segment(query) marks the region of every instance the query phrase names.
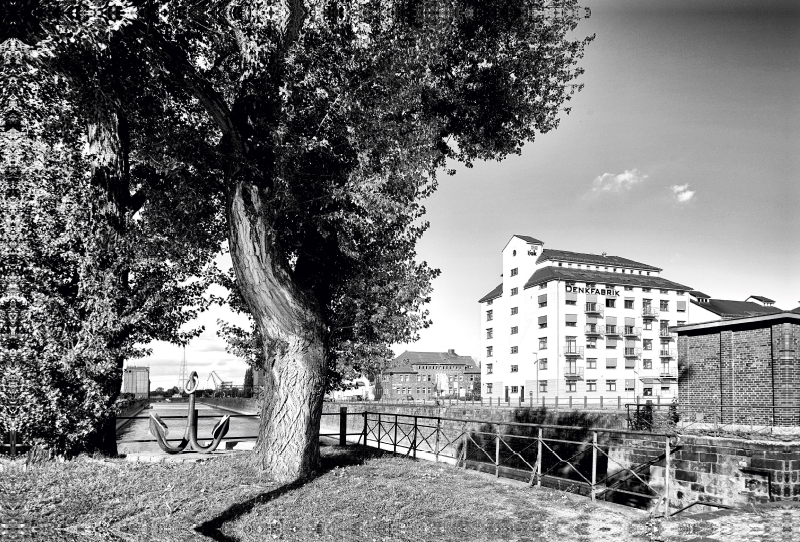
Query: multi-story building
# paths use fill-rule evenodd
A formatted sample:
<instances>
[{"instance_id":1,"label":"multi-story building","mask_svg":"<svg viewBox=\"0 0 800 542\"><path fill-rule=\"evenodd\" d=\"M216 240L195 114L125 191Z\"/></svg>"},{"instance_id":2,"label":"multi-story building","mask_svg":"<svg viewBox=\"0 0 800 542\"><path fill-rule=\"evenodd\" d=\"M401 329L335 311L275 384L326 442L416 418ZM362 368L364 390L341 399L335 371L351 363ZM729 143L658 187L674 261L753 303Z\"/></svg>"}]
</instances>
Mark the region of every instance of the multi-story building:
<instances>
[{"instance_id":1,"label":"multi-story building","mask_svg":"<svg viewBox=\"0 0 800 542\"><path fill-rule=\"evenodd\" d=\"M431 399L442 396L453 396L464 397L479 393L478 385L480 377L480 369L471 356L459 356L452 349L445 352L417 352L405 351L394 359L379 377L382 398L393 399L404 399L410 396L416 399Z\"/></svg>"},{"instance_id":2,"label":"multi-story building","mask_svg":"<svg viewBox=\"0 0 800 542\"><path fill-rule=\"evenodd\" d=\"M130 366L123 370L123 374L122 393L127 393L134 394L135 398L145 398L149 397L149 389L150 385L149 374L149 367Z\"/></svg>"},{"instance_id":3,"label":"multi-story building","mask_svg":"<svg viewBox=\"0 0 800 542\"><path fill-rule=\"evenodd\" d=\"M668 328L689 322L689 287L662 278L660 268L619 257L546 249L543 242L528 236L514 235L502 251L502 283L479 300L481 310L482 386L484 395L514 401L568 396L634 399L652 397L675 398L677 390L677 364L676 337Z\"/></svg>"}]
</instances>

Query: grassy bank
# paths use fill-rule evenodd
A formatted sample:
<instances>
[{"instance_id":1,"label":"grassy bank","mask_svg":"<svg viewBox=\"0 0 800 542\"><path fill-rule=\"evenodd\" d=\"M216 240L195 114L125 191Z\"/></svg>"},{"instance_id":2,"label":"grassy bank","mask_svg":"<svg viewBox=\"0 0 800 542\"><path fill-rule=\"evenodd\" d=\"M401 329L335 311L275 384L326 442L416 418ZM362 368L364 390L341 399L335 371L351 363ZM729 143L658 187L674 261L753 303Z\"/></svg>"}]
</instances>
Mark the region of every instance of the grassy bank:
<instances>
[{"instance_id":1,"label":"grassy bank","mask_svg":"<svg viewBox=\"0 0 800 542\"><path fill-rule=\"evenodd\" d=\"M651 524L646 514L555 491L497 482L492 478L442 465L387 456L362 456L354 448L323 447L324 471L315 479L303 485L280 487L259 475L248 462L248 453L240 453L199 463L132 463L121 460L99 460L82 457L70 462L37 464L26 467L20 462L2 462L3 505L0 514L8 537L36 531L35 540L253 540L492 540L603 541L650 540Z\"/></svg>"}]
</instances>

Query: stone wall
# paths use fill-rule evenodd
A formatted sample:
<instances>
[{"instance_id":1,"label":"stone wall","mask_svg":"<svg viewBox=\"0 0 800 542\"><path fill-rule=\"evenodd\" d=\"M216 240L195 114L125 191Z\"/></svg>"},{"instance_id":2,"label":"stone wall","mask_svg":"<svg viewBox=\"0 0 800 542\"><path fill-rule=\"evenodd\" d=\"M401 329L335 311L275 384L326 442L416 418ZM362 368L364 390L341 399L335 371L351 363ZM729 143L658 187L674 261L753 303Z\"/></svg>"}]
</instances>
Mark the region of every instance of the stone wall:
<instances>
[{"instance_id":1,"label":"stone wall","mask_svg":"<svg viewBox=\"0 0 800 542\"><path fill-rule=\"evenodd\" d=\"M197 399L198 402L244 412L260 413L260 408L257 399L253 398L239 398L222 397L218 398L205 398Z\"/></svg>"}]
</instances>

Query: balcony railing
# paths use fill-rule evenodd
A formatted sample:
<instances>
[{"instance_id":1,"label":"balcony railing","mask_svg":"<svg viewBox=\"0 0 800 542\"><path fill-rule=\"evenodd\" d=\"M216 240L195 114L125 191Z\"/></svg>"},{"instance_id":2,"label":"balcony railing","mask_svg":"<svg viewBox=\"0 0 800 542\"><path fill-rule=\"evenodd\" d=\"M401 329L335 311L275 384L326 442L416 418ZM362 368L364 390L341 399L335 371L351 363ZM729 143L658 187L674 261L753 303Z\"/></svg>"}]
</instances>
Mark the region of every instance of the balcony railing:
<instances>
[{"instance_id":1,"label":"balcony railing","mask_svg":"<svg viewBox=\"0 0 800 542\"><path fill-rule=\"evenodd\" d=\"M658 318L659 315L659 311L651 306L647 305L642 308L642 314L643 318Z\"/></svg>"},{"instance_id":2,"label":"balcony railing","mask_svg":"<svg viewBox=\"0 0 800 542\"><path fill-rule=\"evenodd\" d=\"M577 346L573 344L569 344L564 347L564 352L565 356L572 357L584 357L584 347L580 346Z\"/></svg>"},{"instance_id":3,"label":"balcony railing","mask_svg":"<svg viewBox=\"0 0 800 542\"><path fill-rule=\"evenodd\" d=\"M641 348L635 347L626 347L624 350L624 356L628 358L638 358L641 354L642 351Z\"/></svg>"},{"instance_id":4,"label":"balcony railing","mask_svg":"<svg viewBox=\"0 0 800 542\"><path fill-rule=\"evenodd\" d=\"M624 335L627 337L634 337L641 338L641 328L632 326L625 326L624 329Z\"/></svg>"},{"instance_id":5,"label":"balcony railing","mask_svg":"<svg viewBox=\"0 0 800 542\"><path fill-rule=\"evenodd\" d=\"M659 337L664 338L671 339L675 338L675 334L671 333L668 328L660 328L658 332Z\"/></svg>"},{"instance_id":6,"label":"balcony railing","mask_svg":"<svg viewBox=\"0 0 800 542\"><path fill-rule=\"evenodd\" d=\"M676 350L672 349L661 349L658 355L662 358L675 358L676 356Z\"/></svg>"},{"instance_id":7,"label":"balcony railing","mask_svg":"<svg viewBox=\"0 0 800 542\"><path fill-rule=\"evenodd\" d=\"M587 324L585 327L585 334L587 335L594 336L598 336L602 333L600 333L600 328L601 327L596 324Z\"/></svg>"},{"instance_id":8,"label":"balcony railing","mask_svg":"<svg viewBox=\"0 0 800 542\"><path fill-rule=\"evenodd\" d=\"M602 317L604 313L604 309L602 305L596 302L586 302L585 305L585 314L594 314L598 315Z\"/></svg>"},{"instance_id":9,"label":"balcony railing","mask_svg":"<svg viewBox=\"0 0 800 542\"><path fill-rule=\"evenodd\" d=\"M672 368L668 368L662 367L660 371L660 377L664 379L677 379L678 377L676 369Z\"/></svg>"},{"instance_id":10,"label":"balcony railing","mask_svg":"<svg viewBox=\"0 0 800 542\"><path fill-rule=\"evenodd\" d=\"M603 326L603 334L607 336L622 336L622 329L620 326L612 325Z\"/></svg>"},{"instance_id":11,"label":"balcony railing","mask_svg":"<svg viewBox=\"0 0 800 542\"><path fill-rule=\"evenodd\" d=\"M584 380L584 367L570 366L569 365L564 368L564 377L568 379L575 379Z\"/></svg>"}]
</instances>

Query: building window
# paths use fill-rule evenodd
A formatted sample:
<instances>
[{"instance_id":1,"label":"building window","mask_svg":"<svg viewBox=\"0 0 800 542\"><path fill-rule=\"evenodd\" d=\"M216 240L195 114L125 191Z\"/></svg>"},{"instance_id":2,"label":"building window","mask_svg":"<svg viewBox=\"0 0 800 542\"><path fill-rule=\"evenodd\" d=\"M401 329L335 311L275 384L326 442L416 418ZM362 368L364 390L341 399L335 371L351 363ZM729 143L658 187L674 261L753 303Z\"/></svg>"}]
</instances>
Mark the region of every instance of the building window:
<instances>
[{"instance_id":1,"label":"building window","mask_svg":"<svg viewBox=\"0 0 800 542\"><path fill-rule=\"evenodd\" d=\"M518 386L511 386L511 393L515 393L514 394L518 393L519 389Z\"/></svg>"},{"instance_id":2,"label":"building window","mask_svg":"<svg viewBox=\"0 0 800 542\"><path fill-rule=\"evenodd\" d=\"M486 313L486 320L488 321L492 321L493 319L493 310L487 310Z\"/></svg>"},{"instance_id":3,"label":"building window","mask_svg":"<svg viewBox=\"0 0 800 542\"><path fill-rule=\"evenodd\" d=\"M652 388L644 388L643 391L643 396L651 396L653 395L652 390Z\"/></svg>"},{"instance_id":4,"label":"building window","mask_svg":"<svg viewBox=\"0 0 800 542\"><path fill-rule=\"evenodd\" d=\"M542 393L546 393L547 391L547 386L548 382L546 381L540 381L539 384L539 392Z\"/></svg>"},{"instance_id":5,"label":"building window","mask_svg":"<svg viewBox=\"0 0 800 542\"><path fill-rule=\"evenodd\" d=\"M487 357L492 357L493 355L493 348L492 346L488 346L487 348L486 346L486 351Z\"/></svg>"},{"instance_id":6,"label":"building window","mask_svg":"<svg viewBox=\"0 0 800 542\"><path fill-rule=\"evenodd\" d=\"M574 381L567 381L567 392L576 392L576 382Z\"/></svg>"},{"instance_id":7,"label":"building window","mask_svg":"<svg viewBox=\"0 0 800 542\"><path fill-rule=\"evenodd\" d=\"M566 321L565 324L565 326L570 327L575 327L577 326L577 322L575 321Z\"/></svg>"},{"instance_id":8,"label":"building window","mask_svg":"<svg viewBox=\"0 0 800 542\"><path fill-rule=\"evenodd\" d=\"M644 324L644 330L652 330L652 321L648 320L645 320L643 326Z\"/></svg>"},{"instance_id":9,"label":"building window","mask_svg":"<svg viewBox=\"0 0 800 542\"><path fill-rule=\"evenodd\" d=\"M686 321L682 321L678 320L677 323L678 326L681 326L686 324Z\"/></svg>"},{"instance_id":10,"label":"building window","mask_svg":"<svg viewBox=\"0 0 800 542\"><path fill-rule=\"evenodd\" d=\"M660 303L660 311L668 311L669 309L668 310L669 301L665 300L661 300Z\"/></svg>"},{"instance_id":11,"label":"building window","mask_svg":"<svg viewBox=\"0 0 800 542\"><path fill-rule=\"evenodd\" d=\"M587 392L593 392L597 391L596 386L596 380L587 380L586 384L587 390Z\"/></svg>"},{"instance_id":12,"label":"building window","mask_svg":"<svg viewBox=\"0 0 800 542\"><path fill-rule=\"evenodd\" d=\"M518 293L518 289L519 288L515 287L511 289L511 291L510 295L513 296L517 295Z\"/></svg>"},{"instance_id":13,"label":"building window","mask_svg":"<svg viewBox=\"0 0 800 542\"><path fill-rule=\"evenodd\" d=\"M643 349L646 350L652 350L652 339L644 339L643 342Z\"/></svg>"},{"instance_id":14,"label":"building window","mask_svg":"<svg viewBox=\"0 0 800 542\"><path fill-rule=\"evenodd\" d=\"M606 298L605 302L605 306L608 308L615 308L616 306L616 299L612 298Z\"/></svg>"},{"instance_id":15,"label":"building window","mask_svg":"<svg viewBox=\"0 0 800 542\"><path fill-rule=\"evenodd\" d=\"M539 329L543 329L547 328L547 323L546 321L538 324L539 328Z\"/></svg>"},{"instance_id":16,"label":"building window","mask_svg":"<svg viewBox=\"0 0 800 542\"><path fill-rule=\"evenodd\" d=\"M587 369L596 369L597 367L597 359L595 358L588 358L587 361Z\"/></svg>"},{"instance_id":17,"label":"building window","mask_svg":"<svg viewBox=\"0 0 800 542\"><path fill-rule=\"evenodd\" d=\"M486 366L486 375L493 374L493 364L491 363L487 363Z\"/></svg>"},{"instance_id":18,"label":"building window","mask_svg":"<svg viewBox=\"0 0 800 542\"><path fill-rule=\"evenodd\" d=\"M606 391L616 391L616 380L607 380L606 383Z\"/></svg>"},{"instance_id":19,"label":"building window","mask_svg":"<svg viewBox=\"0 0 800 542\"><path fill-rule=\"evenodd\" d=\"M488 300L486 303L487 306L489 306L493 304L493 300Z\"/></svg>"},{"instance_id":20,"label":"building window","mask_svg":"<svg viewBox=\"0 0 800 542\"><path fill-rule=\"evenodd\" d=\"M518 307L512 307L511 310L511 315L517 315L518 313Z\"/></svg>"},{"instance_id":21,"label":"building window","mask_svg":"<svg viewBox=\"0 0 800 542\"><path fill-rule=\"evenodd\" d=\"M652 359L644 359L643 362L643 369L652 369Z\"/></svg>"},{"instance_id":22,"label":"building window","mask_svg":"<svg viewBox=\"0 0 800 542\"><path fill-rule=\"evenodd\" d=\"M511 327L511 334L517 334L518 332L518 326L515 326Z\"/></svg>"},{"instance_id":23,"label":"building window","mask_svg":"<svg viewBox=\"0 0 800 542\"><path fill-rule=\"evenodd\" d=\"M624 308L627 309L633 309L634 307L634 300L625 300L624 303Z\"/></svg>"},{"instance_id":24,"label":"building window","mask_svg":"<svg viewBox=\"0 0 800 542\"><path fill-rule=\"evenodd\" d=\"M487 328L486 331L486 338L488 339L492 339L493 337L493 328Z\"/></svg>"},{"instance_id":25,"label":"building window","mask_svg":"<svg viewBox=\"0 0 800 542\"><path fill-rule=\"evenodd\" d=\"M670 387L661 387L661 395L669 395L670 393Z\"/></svg>"},{"instance_id":26,"label":"building window","mask_svg":"<svg viewBox=\"0 0 800 542\"><path fill-rule=\"evenodd\" d=\"M513 346L512 345L510 354L517 354L518 352L518 346Z\"/></svg>"},{"instance_id":27,"label":"building window","mask_svg":"<svg viewBox=\"0 0 800 542\"><path fill-rule=\"evenodd\" d=\"M542 308L547 306L547 301L546 297L542 300L540 300L538 304L539 308Z\"/></svg>"},{"instance_id":28,"label":"building window","mask_svg":"<svg viewBox=\"0 0 800 542\"><path fill-rule=\"evenodd\" d=\"M661 289L660 292L662 294L669 294L669 290L667 290Z\"/></svg>"},{"instance_id":29,"label":"building window","mask_svg":"<svg viewBox=\"0 0 800 542\"><path fill-rule=\"evenodd\" d=\"M493 384L491 383L487 383L486 386L486 391L487 395L491 395L493 391Z\"/></svg>"},{"instance_id":30,"label":"building window","mask_svg":"<svg viewBox=\"0 0 800 542\"><path fill-rule=\"evenodd\" d=\"M624 285L624 290L627 291L633 291L633 287L631 286L626 285L625 287Z\"/></svg>"},{"instance_id":31,"label":"building window","mask_svg":"<svg viewBox=\"0 0 800 542\"><path fill-rule=\"evenodd\" d=\"M651 288L642 288L642 292L651 292ZM649 276L649 273L648 274Z\"/></svg>"},{"instance_id":32,"label":"building window","mask_svg":"<svg viewBox=\"0 0 800 542\"><path fill-rule=\"evenodd\" d=\"M510 368L510 372L514 373L518 372L518 365L511 365Z\"/></svg>"},{"instance_id":33,"label":"building window","mask_svg":"<svg viewBox=\"0 0 800 542\"><path fill-rule=\"evenodd\" d=\"M511 276L517 276L518 274L518 268L515 268L511 269Z\"/></svg>"},{"instance_id":34,"label":"building window","mask_svg":"<svg viewBox=\"0 0 800 542\"><path fill-rule=\"evenodd\" d=\"M635 391L634 384L635 381L632 379L630 379L625 381L625 391Z\"/></svg>"},{"instance_id":35,"label":"building window","mask_svg":"<svg viewBox=\"0 0 800 542\"><path fill-rule=\"evenodd\" d=\"M539 289L544 289L546 288L548 283L546 282L543 283L539 285Z\"/></svg>"},{"instance_id":36,"label":"building window","mask_svg":"<svg viewBox=\"0 0 800 542\"><path fill-rule=\"evenodd\" d=\"M539 360L539 369L542 370L546 370L547 368L547 358L543 358Z\"/></svg>"},{"instance_id":37,"label":"building window","mask_svg":"<svg viewBox=\"0 0 800 542\"><path fill-rule=\"evenodd\" d=\"M597 339L595 338L587 338L586 340L587 344L586 348L589 349L596 349L597 347Z\"/></svg>"},{"instance_id":38,"label":"building window","mask_svg":"<svg viewBox=\"0 0 800 542\"><path fill-rule=\"evenodd\" d=\"M539 338L539 349L542 350L546 349L547 347L547 338L545 337L543 338Z\"/></svg>"}]
</instances>

